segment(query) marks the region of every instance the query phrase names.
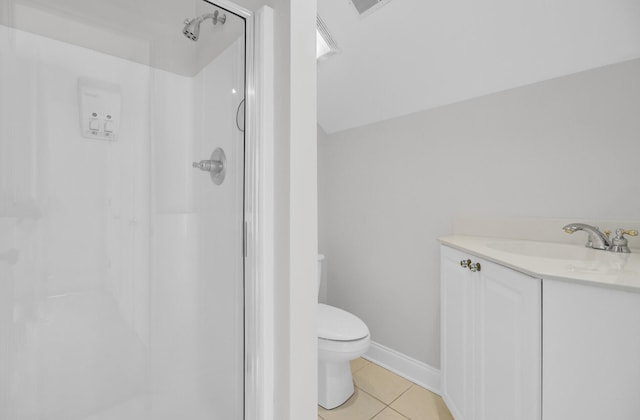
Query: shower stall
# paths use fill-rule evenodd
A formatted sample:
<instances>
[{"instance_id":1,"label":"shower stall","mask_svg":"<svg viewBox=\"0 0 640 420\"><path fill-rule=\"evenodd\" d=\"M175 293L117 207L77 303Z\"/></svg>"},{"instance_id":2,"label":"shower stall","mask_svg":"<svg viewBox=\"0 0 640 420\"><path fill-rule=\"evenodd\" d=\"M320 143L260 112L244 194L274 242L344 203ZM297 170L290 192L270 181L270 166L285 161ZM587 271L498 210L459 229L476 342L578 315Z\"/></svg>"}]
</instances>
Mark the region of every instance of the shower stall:
<instances>
[{"instance_id":1,"label":"shower stall","mask_svg":"<svg viewBox=\"0 0 640 420\"><path fill-rule=\"evenodd\" d=\"M226 2L123 0L0 0L0 420L81 420L244 419L245 406L245 135L251 130L245 119L248 58L248 16Z\"/></svg>"}]
</instances>

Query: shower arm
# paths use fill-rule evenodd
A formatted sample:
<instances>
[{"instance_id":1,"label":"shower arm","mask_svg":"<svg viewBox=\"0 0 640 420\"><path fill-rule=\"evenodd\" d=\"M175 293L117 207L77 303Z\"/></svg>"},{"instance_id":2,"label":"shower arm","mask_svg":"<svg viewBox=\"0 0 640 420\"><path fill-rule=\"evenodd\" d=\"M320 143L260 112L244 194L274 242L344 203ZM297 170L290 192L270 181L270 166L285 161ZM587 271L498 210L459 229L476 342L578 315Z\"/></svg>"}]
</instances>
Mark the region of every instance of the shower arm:
<instances>
[{"instance_id":1,"label":"shower arm","mask_svg":"<svg viewBox=\"0 0 640 420\"><path fill-rule=\"evenodd\" d=\"M213 25L215 25L219 22L223 25L226 21L226 15L219 15L219 12L217 10L213 13L208 13L200 16L191 20L187 19L185 20L185 24L188 25L195 24L193 23L199 24L208 19L212 20Z\"/></svg>"}]
</instances>

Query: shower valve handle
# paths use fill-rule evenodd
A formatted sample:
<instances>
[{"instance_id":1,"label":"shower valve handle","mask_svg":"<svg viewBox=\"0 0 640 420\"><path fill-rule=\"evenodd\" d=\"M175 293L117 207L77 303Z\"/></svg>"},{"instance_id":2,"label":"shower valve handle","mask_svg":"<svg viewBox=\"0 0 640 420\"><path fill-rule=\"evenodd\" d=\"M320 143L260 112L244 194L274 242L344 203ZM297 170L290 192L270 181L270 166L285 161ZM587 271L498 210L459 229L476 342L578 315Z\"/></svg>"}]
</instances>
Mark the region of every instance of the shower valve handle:
<instances>
[{"instance_id":1,"label":"shower valve handle","mask_svg":"<svg viewBox=\"0 0 640 420\"><path fill-rule=\"evenodd\" d=\"M203 160L199 162L193 162L192 166L199 169L203 171L214 173L219 173L223 168L223 162L219 160Z\"/></svg>"},{"instance_id":2,"label":"shower valve handle","mask_svg":"<svg viewBox=\"0 0 640 420\"><path fill-rule=\"evenodd\" d=\"M218 148L213 151L209 160L202 160L199 162L193 162L192 166L205 172L209 172L211 180L217 185L219 185L223 182L226 175L226 157L224 151L220 148Z\"/></svg>"}]
</instances>

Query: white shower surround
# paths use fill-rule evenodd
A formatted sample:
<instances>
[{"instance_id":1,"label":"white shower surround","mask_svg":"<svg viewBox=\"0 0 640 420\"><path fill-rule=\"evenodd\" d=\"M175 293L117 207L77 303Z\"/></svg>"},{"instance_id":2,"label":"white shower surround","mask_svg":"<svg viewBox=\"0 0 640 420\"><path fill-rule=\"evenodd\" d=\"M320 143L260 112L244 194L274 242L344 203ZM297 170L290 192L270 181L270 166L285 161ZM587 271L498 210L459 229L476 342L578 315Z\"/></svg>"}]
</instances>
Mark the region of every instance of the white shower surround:
<instances>
[{"instance_id":1,"label":"white shower surround","mask_svg":"<svg viewBox=\"0 0 640 420\"><path fill-rule=\"evenodd\" d=\"M190 112L197 108L192 100L197 90L196 85L218 80L204 75L214 70L207 68L196 77L195 81L92 51L22 32L2 27L2 31L13 31L12 36L2 37L2 41L9 39L20 42L41 42L48 45L41 48L37 47L33 50L37 54L50 54L53 58L58 58L61 68L76 61L76 55L79 51L82 63L90 68L83 72L83 76L89 74L97 79L103 79L133 87L141 87L137 108L144 112L135 118L124 118L123 130L137 130L140 141L128 143L126 137L112 144L84 143L82 139L77 144L87 150L78 154L80 158L76 163L81 167L85 165L81 171L85 176L75 180L88 187L95 186L95 176L101 177L113 188L126 190L137 198L137 207L128 210L126 223L148 234L151 224L144 216L150 209L149 197L144 192L150 184L149 171L143 168L149 168L148 149L152 148L159 158L169 156L182 162L195 158L184 150L172 149L170 145L165 151L159 151L158 145L153 146L149 144L149 125L139 123L150 118L155 121L152 131L160 142L178 138L192 138L192 149L206 150L209 145L198 147L196 138L204 139L205 126L199 134L197 128L186 131L178 129L178 122L185 122L193 118ZM256 209L267 210L271 204L263 201L270 197L269 191L273 191L273 177L269 175L266 165L257 163L274 154L271 149L273 125L273 85L268 81L273 80L273 33L272 13L270 9L264 8L258 12L261 34L256 38L261 42L256 48L256 52L260 59L254 66L251 59L247 62L249 94L247 100L247 131L250 135L246 142L254 147L262 143L262 150L247 154L247 161L260 167L257 171L247 167L247 210L251 205ZM251 289L256 286L249 279L249 275L259 276L264 281L270 281L273 263L273 249L267 245L273 241L273 224L268 212L255 211L252 215L255 219L255 224L248 240L250 245L258 241L256 249L260 249L248 263L247 271L248 291L247 299L256 298L262 302L262 306L252 308L253 314L247 314L247 337L255 337L259 329L262 333L256 340L261 346L255 348L255 353L247 352L247 358L253 357L261 371L248 371L247 385L252 384L254 393L271 392L268 385L273 383L273 363L267 362L272 359L268 352L274 345L262 341L272 336L273 326L268 317L262 320L261 326L251 325L251 317L260 318L261 313L273 313L264 309L272 306L272 297L262 295L266 290L258 291ZM197 247L193 240L198 230L199 224L196 209L198 205L195 194L189 192L189 188L179 188L179 183L171 189L177 194L172 197L163 196L160 188L152 201L154 210L163 209L155 218L154 226L155 242L160 243L159 239L166 236L170 240L155 249L158 265L171 260L162 256L171 256L180 253L193 258ZM126 290L117 304L131 309L125 312L131 316L127 322L144 337L152 327L144 316L152 303L144 299L144 290ZM90 148L109 147L123 151L115 155L111 154L101 165L108 165L123 159L127 159L127 167L114 172L121 174L114 185L106 180L105 171L100 170L100 160L84 159L91 154ZM185 259L182 264L174 265L156 266L154 271L165 281L154 279L171 288L171 274L190 274L180 279L189 278L199 270L201 276L208 271L202 268L196 270L197 262L190 263ZM128 414L137 419L141 412L143 403L134 401L129 401L101 414L124 420ZM248 389L247 402L247 412L264 413L264 419L273 411L272 396L265 395L256 404L251 398L251 390ZM247 18L247 46L250 52L254 41L253 20L250 13L227 2L216 2L221 5L238 12ZM145 234L135 235L129 248L131 255L138 255L141 261L150 258L144 244ZM168 160L168 166L156 164L154 174L157 178L156 184L171 185L177 178L169 176L163 180L163 175L171 171L171 164ZM153 86L156 92L173 93L172 101L159 101L156 96L150 111L145 100L149 94L149 86ZM80 247L78 252L97 256L94 258L81 257L76 260L89 264L105 253L99 250L93 252L91 247ZM181 288L175 288L169 293L177 300L194 298L193 292L185 292L184 283L180 283ZM40 133L42 126L34 123L34 132L29 143L25 147L25 155L36 154L30 148ZM191 167L187 172L181 167L174 167L173 173L188 183L194 184L193 180L186 179L193 173ZM30 195L37 181L28 176L23 179L21 187ZM77 277L81 282L83 278L65 274L58 276L64 283L60 287L68 287L68 283ZM165 344L171 345L170 340L179 346L185 343L181 340L176 340L167 330L164 338ZM178 310L173 315L181 315L186 324L195 319L193 312L182 313ZM145 267L137 267L133 262L128 275L144 273ZM165 354L166 360L173 359L174 368L178 369L185 361ZM134 147L143 152L141 160L130 150L124 150L125 145ZM122 282L123 277L110 276L115 291L123 288L114 283ZM59 107L60 112L73 109L73 98L69 97L65 107ZM231 146L231 165L242 155ZM232 176L227 179L227 183L241 184L242 176ZM119 247L114 238L105 238L107 248ZM67 127L70 136L74 136L76 129L74 122ZM242 271L242 257L231 271ZM260 78L252 79L262 69L271 70ZM256 101L254 94L259 88L267 95L259 95L260 101ZM20 233L14 230L9 237L18 242ZM188 337L194 338L194 332L187 329L181 331ZM20 54L30 51L21 44L17 49ZM27 166L23 173L34 173L35 168ZM67 172L71 176L78 173L78 166ZM52 153L65 153L62 148L54 147ZM131 97L122 101L131 109ZM77 230L79 235L87 234L81 225ZM209 177L202 173L196 182L197 183ZM14 70L11 74L24 73L23 77L28 77L30 72L19 72ZM202 123L211 121L200 114L200 119ZM66 50L69 54L58 57L61 50ZM78 188L68 193L73 194L85 189ZM76 79L72 72L68 76L69 80ZM171 106L164 108L158 107L160 103ZM199 418L197 413L188 413L195 418ZM5 128L11 125L7 121L3 121ZM239 243L235 247L241 249L241 238ZM252 134L250 126L257 128ZM158 324L160 319L154 318L154 323ZM174 410L173 414L186 413ZM64 247L52 247L58 251ZM54 119L54 123L65 119ZM173 411L166 407L162 408L166 411ZM258 134L258 128L265 130ZM51 223L54 229L59 225ZM198 369L189 368L194 373ZM52 235L59 238L65 235ZM198 159L208 157L199 155ZM249 181L253 177L254 185ZM259 264L259 268L250 270ZM139 174L137 179L133 173ZM224 400L219 405L224 406ZM208 113L207 117L215 113ZM248 57L253 58L249 52ZM238 92L238 97L243 96ZM171 415L167 412L163 415ZM163 418L158 414L157 418Z\"/></svg>"}]
</instances>

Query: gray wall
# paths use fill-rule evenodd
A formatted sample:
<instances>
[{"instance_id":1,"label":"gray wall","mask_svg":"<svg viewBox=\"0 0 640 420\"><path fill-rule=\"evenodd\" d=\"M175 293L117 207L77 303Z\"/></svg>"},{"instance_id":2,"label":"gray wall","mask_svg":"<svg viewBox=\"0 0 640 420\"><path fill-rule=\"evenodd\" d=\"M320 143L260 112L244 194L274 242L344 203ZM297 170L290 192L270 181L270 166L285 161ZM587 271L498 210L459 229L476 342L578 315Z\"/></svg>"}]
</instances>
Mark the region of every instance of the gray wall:
<instances>
[{"instance_id":1,"label":"gray wall","mask_svg":"<svg viewBox=\"0 0 640 420\"><path fill-rule=\"evenodd\" d=\"M480 215L504 217L542 217L640 220L640 59L507 91L319 138L319 205L320 251L327 256L327 300L332 304L357 314L369 325L374 341L436 367L440 365L439 342L439 251L436 237L451 233L455 215Z\"/></svg>"},{"instance_id":2,"label":"gray wall","mask_svg":"<svg viewBox=\"0 0 640 420\"><path fill-rule=\"evenodd\" d=\"M318 222L318 249L320 254L327 248L325 245L328 231L328 227L326 226L327 218L321 216L319 207ZM325 260L323 264L323 268L321 284L319 290L318 297L318 301L322 303L328 303L327 288L328 290L328 261ZM321 148L328 139L327 133L318 124L317 130L318 153L320 153ZM318 206L323 205L320 201L320 197L327 197L327 192L321 189L329 184L321 182L318 178ZM321 166L321 157L318 155L318 177L322 171Z\"/></svg>"}]
</instances>

